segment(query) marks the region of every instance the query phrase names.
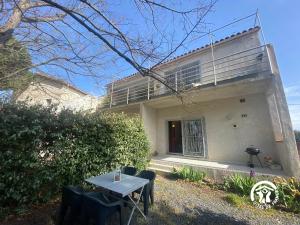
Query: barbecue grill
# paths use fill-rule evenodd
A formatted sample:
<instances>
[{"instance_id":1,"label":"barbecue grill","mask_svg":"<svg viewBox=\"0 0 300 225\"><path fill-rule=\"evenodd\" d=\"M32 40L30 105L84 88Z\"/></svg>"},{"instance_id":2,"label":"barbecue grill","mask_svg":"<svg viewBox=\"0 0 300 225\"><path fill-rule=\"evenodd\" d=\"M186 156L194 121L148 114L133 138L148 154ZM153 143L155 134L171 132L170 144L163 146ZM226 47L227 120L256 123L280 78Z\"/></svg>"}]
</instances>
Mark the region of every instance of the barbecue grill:
<instances>
[{"instance_id":1,"label":"barbecue grill","mask_svg":"<svg viewBox=\"0 0 300 225\"><path fill-rule=\"evenodd\" d=\"M253 146L249 146L251 147L246 148L245 152L249 154L249 160L248 165L250 168L254 168L253 157L255 156L258 160L262 168L263 166L258 156L261 151L259 148Z\"/></svg>"}]
</instances>

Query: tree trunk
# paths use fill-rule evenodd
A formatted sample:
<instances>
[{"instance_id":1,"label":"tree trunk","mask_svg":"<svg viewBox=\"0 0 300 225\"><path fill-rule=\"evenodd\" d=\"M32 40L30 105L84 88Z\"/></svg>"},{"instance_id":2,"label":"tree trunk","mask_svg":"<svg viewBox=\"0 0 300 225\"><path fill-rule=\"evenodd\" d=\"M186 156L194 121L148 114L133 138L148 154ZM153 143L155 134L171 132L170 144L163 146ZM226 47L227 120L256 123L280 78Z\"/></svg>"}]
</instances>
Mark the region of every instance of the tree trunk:
<instances>
[{"instance_id":1,"label":"tree trunk","mask_svg":"<svg viewBox=\"0 0 300 225\"><path fill-rule=\"evenodd\" d=\"M2 47L12 36L14 30L20 23L21 22L23 13L28 9L30 5L28 0L21 0L15 4L18 4L15 6L11 15L5 24L1 27L0 28L0 47Z\"/></svg>"}]
</instances>

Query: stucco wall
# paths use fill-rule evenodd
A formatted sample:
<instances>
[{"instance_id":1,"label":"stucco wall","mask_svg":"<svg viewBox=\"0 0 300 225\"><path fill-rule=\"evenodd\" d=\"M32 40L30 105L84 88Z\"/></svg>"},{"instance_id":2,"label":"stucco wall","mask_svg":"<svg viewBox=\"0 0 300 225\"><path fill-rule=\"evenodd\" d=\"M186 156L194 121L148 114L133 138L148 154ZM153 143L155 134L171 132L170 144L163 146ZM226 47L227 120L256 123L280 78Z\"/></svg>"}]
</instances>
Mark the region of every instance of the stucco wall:
<instances>
[{"instance_id":1,"label":"stucco wall","mask_svg":"<svg viewBox=\"0 0 300 225\"><path fill-rule=\"evenodd\" d=\"M160 154L164 154L168 152L168 136L167 121L173 120L196 119L203 116L205 118L207 142L207 146L208 160L213 161L237 163L246 164L249 158L245 151L246 147L250 145L254 145L261 148L263 152L260 156L262 161L265 155L271 156L275 160L279 160L275 149L273 136L266 98L263 94L250 95L245 97L245 103L240 103L240 98L233 98L222 100L213 101L208 103L203 103L187 108L183 106L161 109L157 109L156 132L156 149ZM242 117L241 114L247 114L247 117ZM237 125L236 129L232 125Z\"/></svg>"},{"instance_id":2,"label":"stucco wall","mask_svg":"<svg viewBox=\"0 0 300 225\"><path fill-rule=\"evenodd\" d=\"M270 92L274 94L274 99L276 102L280 124L282 129L283 141L276 142L277 150L282 163L283 168L288 175L293 176L300 178L300 159L297 148L295 138L294 131L292 125L287 103L282 82L281 79L274 50L270 44L268 47L272 69L274 76L274 81Z\"/></svg>"},{"instance_id":3,"label":"stucco wall","mask_svg":"<svg viewBox=\"0 0 300 225\"><path fill-rule=\"evenodd\" d=\"M141 104L140 109L140 114L144 124L146 134L150 143L150 148L152 152L156 151L156 141L157 131L157 127L156 123L157 113L156 109L154 109L145 105L146 104Z\"/></svg>"},{"instance_id":4,"label":"stucco wall","mask_svg":"<svg viewBox=\"0 0 300 225\"><path fill-rule=\"evenodd\" d=\"M231 40L226 41L219 44L214 44L214 59L218 61L215 63L220 63L223 61L218 59L240 52L257 47L261 45L258 31L247 33L241 36L236 37ZM212 57L211 48L194 53L189 54L176 62L164 64L158 68L157 68L155 72L163 77L165 72L175 69L177 67L197 61L200 61L201 66L200 70L201 70L202 75L209 76L213 76L212 65ZM136 78L129 81L123 82L118 82L114 84L114 90L118 90L136 85L147 82L148 78L147 78L141 76ZM225 71L227 67L230 63L223 63L222 65L216 66L217 74L224 70ZM247 58L241 60L241 61L237 68L241 67L243 62ZM159 82L154 80L154 89ZM110 89L108 89L106 94L110 95ZM211 77L207 78L202 78L203 80L207 79L211 79ZM250 52L246 52L245 55L252 53ZM240 54L239 57L243 56L243 54ZM164 90L158 90L161 91L166 91ZM225 74L220 74L223 76Z\"/></svg>"},{"instance_id":5,"label":"stucco wall","mask_svg":"<svg viewBox=\"0 0 300 225\"><path fill-rule=\"evenodd\" d=\"M48 104L47 99L51 99L51 104L57 104L59 109L64 108L68 108L74 110L79 110L96 109L98 102L97 98L89 95L84 94L69 87L60 83L53 81L45 79L41 79L36 81L29 85L27 89L18 96L17 101L24 101L31 105L36 104L47 106Z\"/></svg>"}]
</instances>

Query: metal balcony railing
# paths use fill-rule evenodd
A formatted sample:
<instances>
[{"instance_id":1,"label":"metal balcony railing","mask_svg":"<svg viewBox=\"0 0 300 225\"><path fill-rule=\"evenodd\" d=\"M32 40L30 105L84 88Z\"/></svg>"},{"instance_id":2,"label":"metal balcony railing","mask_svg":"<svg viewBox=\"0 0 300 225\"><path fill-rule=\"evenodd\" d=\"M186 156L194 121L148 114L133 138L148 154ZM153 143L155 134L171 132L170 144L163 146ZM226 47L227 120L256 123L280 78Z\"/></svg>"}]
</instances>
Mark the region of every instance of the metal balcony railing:
<instances>
[{"instance_id":1,"label":"metal balcony railing","mask_svg":"<svg viewBox=\"0 0 300 225\"><path fill-rule=\"evenodd\" d=\"M192 66L185 69L184 72L178 71L164 76L165 80L168 85L179 92L187 91L196 86L216 85L223 82L232 80L236 78L253 75L258 75L267 72L271 72L271 66L269 56L268 46L265 45L243 51L215 59L211 61L192 65ZM106 100L103 105L104 108L133 103L133 102L144 101L159 97L160 96L170 95L175 94L163 84L149 77L144 77L139 80L135 84L120 88L116 87L111 87L111 93L106 96Z\"/></svg>"}]
</instances>

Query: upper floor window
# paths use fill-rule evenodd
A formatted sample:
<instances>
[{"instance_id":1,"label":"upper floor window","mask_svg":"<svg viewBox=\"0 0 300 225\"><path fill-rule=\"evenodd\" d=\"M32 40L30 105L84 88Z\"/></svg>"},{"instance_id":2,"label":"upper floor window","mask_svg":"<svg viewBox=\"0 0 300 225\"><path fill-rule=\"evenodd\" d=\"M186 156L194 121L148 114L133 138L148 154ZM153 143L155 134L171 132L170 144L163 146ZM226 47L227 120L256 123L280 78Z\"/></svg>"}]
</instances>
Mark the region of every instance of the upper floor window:
<instances>
[{"instance_id":1,"label":"upper floor window","mask_svg":"<svg viewBox=\"0 0 300 225\"><path fill-rule=\"evenodd\" d=\"M178 67L175 69L165 72L165 75L167 83L175 89L180 90L190 88L193 83L199 83L201 80L201 74L200 69L201 71L200 65L200 61L196 61L191 63Z\"/></svg>"}]
</instances>

